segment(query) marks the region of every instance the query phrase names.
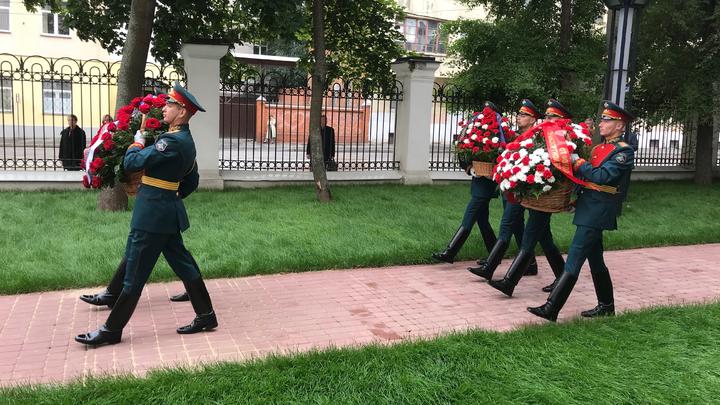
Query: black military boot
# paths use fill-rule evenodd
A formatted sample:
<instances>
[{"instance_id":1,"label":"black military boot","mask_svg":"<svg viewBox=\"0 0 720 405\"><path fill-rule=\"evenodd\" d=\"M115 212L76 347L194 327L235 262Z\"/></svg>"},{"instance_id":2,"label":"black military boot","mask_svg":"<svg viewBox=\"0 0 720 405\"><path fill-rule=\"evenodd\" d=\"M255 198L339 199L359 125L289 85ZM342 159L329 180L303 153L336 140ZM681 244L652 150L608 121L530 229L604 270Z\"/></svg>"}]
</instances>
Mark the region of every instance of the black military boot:
<instances>
[{"instance_id":1,"label":"black military boot","mask_svg":"<svg viewBox=\"0 0 720 405\"><path fill-rule=\"evenodd\" d=\"M174 295L170 297L170 301L175 302L182 302L189 301L190 299L188 294L185 290L185 292L175 295Z\"/></svg>"},{"instance_id":2,"label":"black military boot","mask_svg":"<svg viewBox=\"0 0 720 405\"><path fill-rule=\"evenodd\" d=\"M603 316L614 316L615 312L613 290L612 282L608 271L603 271L601 272L592 272L592 277L598 301L598 304L595 308L581 312L581 316L589 318Z\"/></svg>"},{"instance_id":3,"label":"black military boot","mask_svg":"<svg viewBox=\"0 0 720 405\"><path fill-rule=\"evenodd\" d=\"M124 256L119 264L113 277L106 289L101 293L89 295L90 294L81 295L79 298L83 301L92 305L101 306L107 305L108 307L112 308L118 298L123 287L123 283L125 275L126 259Z\"/></svg>"},{"instance_id":4,"label":"black military boot","mask_svg":"<svg viewBox=\"0 0 720 405\"><path fill-rule=\"evenodd\" d=\"M195 319L188 325L177 328L177 333L182 334L192 334L216 328L218 324L209 295L202 277L200 277L190 282L185 282L186 289L196 315Z\"/></svg>"},{"instance_id":5,"label":"black military boot","mask_svg":"<svg viewBox=\"0 0 720 405\"><path fill-rule=\"evenodd\" d=\"M557 280L557 285L550 294L545 304L538 307L528 307L527 310L531 313L539 317L555 322L557 319L559 312L566 302L577 280L577 277L565 271Z\"/></svg>"},{"instance_id":6,"label":"black military boot","mask_svg":"<svg viewBox=\"0 0 720 405\"><path fill-rule=\"evenodd\" d=\"M538 274L538 267L537 262L535 257L533 255L533 257L530 263L526 269L523 275L526 276L533 276Z\"/></svg>"},{"instance_id":7,"label":"black military boot","mask_svg":"<svg viewBox=\"0 0 720 405\"><path fill-rule=\"evenodd\" d=\"M98 330L76 336L75 340L80 343L96 346L107 344L115 344L121 342L122 331L128 322L134 311L140 298L140 295L130 295L123 292L118 297L113 308L104 324Z\"/></svg>"},{"instance_id":8,"label":"black military boot","mask_svg":"<svg viewBox=\"0 0 720 405\"><path fill-rule=\"evenodd\" d=\"M434 259L448 263L453 263L456 255L463 245L467 239L470 234L470 230L462 226L456 231L456 232L447 247L443 252L433 253L432 256Z\"/></svg>"},{"instance_id":9,"label":"black military boot","mask_svg":"<svg viewBox=\"0 0 720 405\"><path fill-rule=\"evenodd\" d=\"M494 272L500 263L504 255L508 248L509 244L507 241L498 240L492 248L488 257L485 265L481 265L477 267L468 267L468 271L487 280L491 280Z\"/></svg>"},{"instance_id":10,"label":"black military boot","mask_svg":"<svg viewBox=\"0 0 720 405\"><path fill-rule=\"evenodd\" d=\"M542 288L542 291L548 293L552 292L555 286L556 286L557 280L564 272L565 261L560 251L558 250L554 250L556 251L546 252L546 258L555 276L555 280L549 285Z\"/></svg>"},{"instance_id":11,"label":"black military boot","mask_svg":"<svg viewBox=\"0 0 720 405\"><path fill-rule=\"evenodd\" d=\"M526 251L521 249L502 280L490 280L489 283L492 287L511 297L519 281L522 277L525 270L534 256L532 252Z\"/></svg>"}]
</instances>

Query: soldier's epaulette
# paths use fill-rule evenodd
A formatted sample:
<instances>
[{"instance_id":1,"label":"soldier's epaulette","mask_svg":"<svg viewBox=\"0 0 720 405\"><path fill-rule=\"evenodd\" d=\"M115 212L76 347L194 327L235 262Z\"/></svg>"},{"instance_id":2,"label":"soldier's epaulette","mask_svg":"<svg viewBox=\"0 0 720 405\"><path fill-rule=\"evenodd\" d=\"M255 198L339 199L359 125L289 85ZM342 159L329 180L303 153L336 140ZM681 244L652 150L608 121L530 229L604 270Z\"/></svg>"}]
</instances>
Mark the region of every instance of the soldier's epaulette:
<instances>
[{"instance_id":1,"label":"soldier's epaulette","mask_svg":"<svg viewBox=\"0 0 720 405\"><path fill-rule=\"evenodd\" d=\"M621 142L617 142L617 146L618 145L621 147L627 147L630 145L624 142L620 141Z\"/></svg>"}]
</instances>

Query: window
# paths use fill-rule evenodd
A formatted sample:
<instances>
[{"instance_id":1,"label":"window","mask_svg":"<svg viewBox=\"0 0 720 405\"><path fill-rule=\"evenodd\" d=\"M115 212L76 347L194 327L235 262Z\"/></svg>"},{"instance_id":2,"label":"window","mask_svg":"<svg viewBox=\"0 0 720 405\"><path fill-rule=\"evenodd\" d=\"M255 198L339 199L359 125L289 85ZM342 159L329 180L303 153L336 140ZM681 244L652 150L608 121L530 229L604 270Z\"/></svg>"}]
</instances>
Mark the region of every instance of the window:
<instances>
[{"instance_id":1,"label":"window","mask_svg":"<svg viewBox=\"0 0 720 405\"><path fill-rule=\"evenodd\" d=\"M649 144L650 148L654 149L658 149L659 147L659 140L655 139L651 139Z\"/></svg>"},{"instance_id":2,"label":"window","mask_svg":"<svg viewBox=\"0 0 720 405\"><path fill-rule=\"evenodd\" d=\"M47 81L43 83L43 112L46 114L59 114L63 115L71 113L72 109L72 83L68 81Z\"/></svg>"},{"instance_id":3,"label":"window","mask_svg":"<svg viewBox=\"0 0 720 405\"><path fill-rule=\"evenodd\" d=\"M424 53L437 53L444 54L446 46L446 39L441 33L441 22L434 20L430 20L411 18L406 18L403 25L401 27L401 31L405 37L405 50L414 51Z\"/></svg>"},{"instance_id":4,"label":"window","mask_svg":"<svg viewBox=\"0 0 720 405\"><path fill-rule=\"evenodd\" d=\"M0 77L0 112L13 112L13 101L12 82L11 78Z\"/></svg>"},{"instance_id":5,"label":"window","mask_svg":"<svg viewBox=\"0 0 720 405\"><path fill-rule=\"evenodd\" d=\"M670 140L670 141L669 145L671 149L679 149L679 140Z\"/></svg>"},{"instance_id":6,"label":"window","mask_svg":"<svg viewBox=\"0 0 720 405\"><path fill-rule=\"evenodd\" d=\"M64 25L62 16L51 11L50 6L44 6L41 11L43 26L43 34L65 36L69 36L69 29Z\"/></svg>"},{"instance_id":7,"label":"window","mask_svg":"<svg viewBox=\"0 0 720 405\"><path fill-rule=\"evenodd\" d=\"M253 54L258 55L266 55L268 52L268 48L266 44L254 44L253 47Z\"/></svg>"},{"instance_id":8,"label":"window","mask_svg":"<svg viewBox=\"0 0 720 405\"><path fill-rule=\"evenodd\" d=\"M9 31L10 29L9 25L10 9L10 0L0 0L0 31Z\"/></svg>"}]
</instances>

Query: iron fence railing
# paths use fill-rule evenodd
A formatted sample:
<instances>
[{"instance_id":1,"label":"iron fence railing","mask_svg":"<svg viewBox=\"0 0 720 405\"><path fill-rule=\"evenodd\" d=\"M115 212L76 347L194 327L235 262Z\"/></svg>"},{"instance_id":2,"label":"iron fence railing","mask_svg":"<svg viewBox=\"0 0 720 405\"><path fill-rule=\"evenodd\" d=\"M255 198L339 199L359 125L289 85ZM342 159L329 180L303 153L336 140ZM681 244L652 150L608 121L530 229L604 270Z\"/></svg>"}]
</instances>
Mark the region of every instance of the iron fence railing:
<instances>
[{"instance_id":1,"label":"iron fence railing","mask_svg":"<svg viewBox=\"0 0 720 405\"><path fill-rule=\"evenodd\" d=\"M306 77L282 75L273 73L222 81L220 91L220 168L224 170L262 170L299 171L311 170L307 146L312 89L308 86ZM359 87L352 81L337 81L328 87L323 94L323 110L328 126L334 128L334 159L339 171L392 170L400 168L395 156L396 113L398 104L402 99L402 86L400 82L388 89L368 89Z\"/></svg>"},{"instance_id":2,"label":"iron fence railing","mask_svg":"<svg viewBox=\"0 0 720 405\"><path fill-rule=\"evenodd\" d=\"M99 128L104 114L114 115L118 74L120 63L95 60L77 60L69 58L47 58L39 56L17 56L0 53L0 170L78 170L83 150ZM184 81L183 74L168 66L160 66L148 63L146 67L144 92L166 91L174 80ZM78 118L77 124L83 131L74 131L61 140L61 133L68 125L68 115L74 115ZM63 147L63 160L60 151L61 143Z\"/></svg>"}]
</instances>

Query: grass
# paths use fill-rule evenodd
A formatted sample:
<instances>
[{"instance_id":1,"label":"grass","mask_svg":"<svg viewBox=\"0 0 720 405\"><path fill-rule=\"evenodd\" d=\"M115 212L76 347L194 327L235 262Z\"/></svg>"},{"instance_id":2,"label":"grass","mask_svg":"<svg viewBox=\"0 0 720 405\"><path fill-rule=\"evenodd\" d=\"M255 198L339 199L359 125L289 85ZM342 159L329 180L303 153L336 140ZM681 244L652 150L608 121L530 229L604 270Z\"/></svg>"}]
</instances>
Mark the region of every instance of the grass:
<instances>
[{"instance_id":1,"label":"grass","mask_svg":"<svg viewBox=\"0 0 720 405\"><path fill-rule=\"evenodd\" d=\"M194 254L206 278L324 269L423 263L431 262L430 253L444 248L459 224L469 193L468 184L443 186L334 186L334 203L322 204L315 201L313 191L307 187L293 187L196 193L186 200L192 227L184 235L188 247ZM123 253L129 227L130 213L101 213L95 211L96 193L78 192L0 192L0 223L4 224L0 241L0 294L7 294L102 285L108 281ZM619 224L620 231L606 233L606 249L720 242L720 229L717 225L720 186L701 187L681 182L634 183ZM566 252L574 231L569 214L556 214L553 219L553 232L560 248ZM487 255L476 230L458 256L463 260ZM163 258L150 281L176 279ZM495 199L491 204L491 222L497 231L502 205Z\"/></svg>"},{"instance_id":2,"label":"grass","mask_svg":"<svg viewBox=\"0 0 720 405\"><path fill-rule=\"evenodd\" d=\"M127 376L93 379L61 386L22 387L0 390L0 402L12 404L67 404L148 403L159 404L220 403L413 404L459 403L636 404L655 403L674 404L711 403L720 398L720 352L717 343L720 339L720 303L706 305L656 309L604 319L537 326L506 333L477 331L425 341L405 343L390 347L373 346L357 349L340 349L259 360L243 364L222 363L199 369L177 369L154 371L142 379Z\"/></svg>"}]
</instances>

